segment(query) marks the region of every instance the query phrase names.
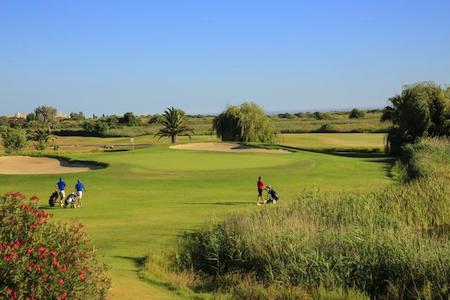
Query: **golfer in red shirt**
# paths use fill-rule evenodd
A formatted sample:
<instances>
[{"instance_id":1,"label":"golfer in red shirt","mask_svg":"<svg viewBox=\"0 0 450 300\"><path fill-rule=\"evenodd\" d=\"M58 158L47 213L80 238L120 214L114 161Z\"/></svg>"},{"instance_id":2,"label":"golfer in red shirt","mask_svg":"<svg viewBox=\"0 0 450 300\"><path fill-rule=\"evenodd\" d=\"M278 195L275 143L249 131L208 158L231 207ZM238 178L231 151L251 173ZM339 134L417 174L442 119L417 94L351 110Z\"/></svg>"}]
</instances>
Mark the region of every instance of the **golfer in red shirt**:
<instances>
[{"instance_id":1,"label":"golfer in red shirt","mask_svg":"<svg viewBox=\"0 0 450 300\"><path fill-rule=\"evenodd\" d=\"M261 177L259 177L258 180L257 184L258 194L257 201L257 205L260 205L260 200L264 205L264 201L262 197L263 189L264 191L265 186L264 182L263 182Z\"/></svg>"}]
</instances>

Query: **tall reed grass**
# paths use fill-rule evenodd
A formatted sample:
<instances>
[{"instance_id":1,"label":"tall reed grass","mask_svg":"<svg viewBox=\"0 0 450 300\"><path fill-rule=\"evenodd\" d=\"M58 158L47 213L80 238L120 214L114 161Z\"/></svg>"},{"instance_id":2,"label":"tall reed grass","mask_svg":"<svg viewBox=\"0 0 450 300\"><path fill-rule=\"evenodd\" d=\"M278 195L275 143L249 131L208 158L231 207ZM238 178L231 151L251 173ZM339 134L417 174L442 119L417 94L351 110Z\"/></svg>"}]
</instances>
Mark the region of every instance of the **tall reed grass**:
<instances>
[{"instance_id":1,"label":"tall reed grass","mask_svg":"<svg viewBox=\"0 0 450 300\"><path fill-rule=\"evenodd\" d=\"M227 288L233 290L226 278L233 276L240 278L253 278L256 285L277 286L281 292L297 287L314 295L321 288L329 291L346 290L369 295L374 298L411 298L448 299L450 291L450 142L446 140L424 140L418 144L410 146L399 167L403 168L403 184L397 184L377 193L359 194L346 193L336 194L324 193L317 190L304 191L293 205L282 207L267 207L250 214L239 213L231 215L222 222L210 222L196 232L184 234L180 241L178 251L173 259L175 269L197 273L215 289Z\"/></svg>"}]
</instances>

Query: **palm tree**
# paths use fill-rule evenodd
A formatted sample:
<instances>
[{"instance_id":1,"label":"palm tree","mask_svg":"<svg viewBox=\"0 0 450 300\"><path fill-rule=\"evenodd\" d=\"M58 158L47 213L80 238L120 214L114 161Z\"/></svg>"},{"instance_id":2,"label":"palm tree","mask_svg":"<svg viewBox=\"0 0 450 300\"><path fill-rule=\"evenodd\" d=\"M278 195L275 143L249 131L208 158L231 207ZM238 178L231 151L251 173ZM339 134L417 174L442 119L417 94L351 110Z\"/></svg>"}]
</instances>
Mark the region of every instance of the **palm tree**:
<instances>
[{"instance_id":1,"label":"palm tree","mask_svg":"<svg viewBox=\"0 0 450 300\"><path fill-rule=\"evenodd\" d=\"M171 137L171 142L176 144L177 135L182 134L187 134L191 139L191 134L193 134L193 129L186 125L187 121L185 114L185 112L179 109L173 107L169 107L163 114L160 118L159 124L164 125L155 136L159 136L159 140L163 137Z\"/></svg>"}]
</instances>

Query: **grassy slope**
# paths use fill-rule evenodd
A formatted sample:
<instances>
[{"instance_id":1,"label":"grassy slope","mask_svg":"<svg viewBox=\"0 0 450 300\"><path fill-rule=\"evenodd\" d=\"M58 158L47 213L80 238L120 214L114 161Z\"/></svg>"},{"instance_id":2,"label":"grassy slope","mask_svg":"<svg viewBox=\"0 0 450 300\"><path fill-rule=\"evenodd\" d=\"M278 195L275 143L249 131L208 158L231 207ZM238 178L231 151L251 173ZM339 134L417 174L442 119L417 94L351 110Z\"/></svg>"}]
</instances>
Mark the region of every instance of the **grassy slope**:
<instances>
[{"instance_id":1,"label":"grassy slope","mask_svg":"<svg viewBox=\"0 0 450 300\"><path fill-rule=\"evenodd\" d=\"M213 215L220 218L230 211L254 209L256 176L262 175L268 183L274 185L282 197L282 203L291 202L302 189L315 185L324 190L363 190L379 188L391 183L386 174L389 165L363 158L348 158L324 154L301 152L285 155L263 154L244 154L176 151L163 145L133 152L105 153L101 152L73 154L74 158L100 161L110 163L112 167L102 170L65 176L68 183L73 185L77 177L83 178L87 186L85 205L82 209L52 210L57 220L77 219L86 225L87 230L106 262L112 266L111 274L114 282L112 296L117 299L136 298L151 294L155 298L176 297L162 288L147 285L136 279L139 259L148 253L161 251L172 245L180 231L195 228ZM41 196L43 206L58 176L0 176L0 192L16 190Z\"/></svg>"}]
</instances>

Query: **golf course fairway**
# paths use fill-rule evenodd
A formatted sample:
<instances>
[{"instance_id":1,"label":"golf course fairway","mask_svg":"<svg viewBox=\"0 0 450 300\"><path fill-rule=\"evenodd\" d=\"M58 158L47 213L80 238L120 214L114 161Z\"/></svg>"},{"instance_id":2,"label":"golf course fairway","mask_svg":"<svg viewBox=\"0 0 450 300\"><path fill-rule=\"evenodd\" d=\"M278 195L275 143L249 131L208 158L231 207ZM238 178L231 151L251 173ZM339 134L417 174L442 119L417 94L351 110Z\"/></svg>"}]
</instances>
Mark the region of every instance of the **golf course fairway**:
<instances>
[{"instance_id":1,"label":"golf course fairway","mask_svg":"<svg viewBox=\"0 0 450 300\"><path fill-rule=\"evenodd\" d=\"M115 299L175 299L177 295L164 288L139 280L137 272L143 257L150 253L157 253L170 250L181 232L194 229L212 217L220 218L231 211L265 209L255 205L257 176L262 176L266 184L272 185L281 197L279 205L292 202L303 189L316 187L322 190L335 192L344 191L364 192L382 188L392 183L388 173L390 165L384 158L348 157L302 151L286 154L252 153L233 153L173 150L167 145L159 145L130 152L91 152L68 154L69 158L107 163L109 167L99 170L63 175L69 187L66 192L72 192L77 178L81 179L86 185L83 207L78 209L47 208L47 200L58 179L59 175L0 175L0 192L20 191L28 195L40 196L40 204L49 212L53 214L56 221L77 221L83 223L88 234L103 260L109 265L113 286L108 298Z\"/></svg>"}]
</instances>

